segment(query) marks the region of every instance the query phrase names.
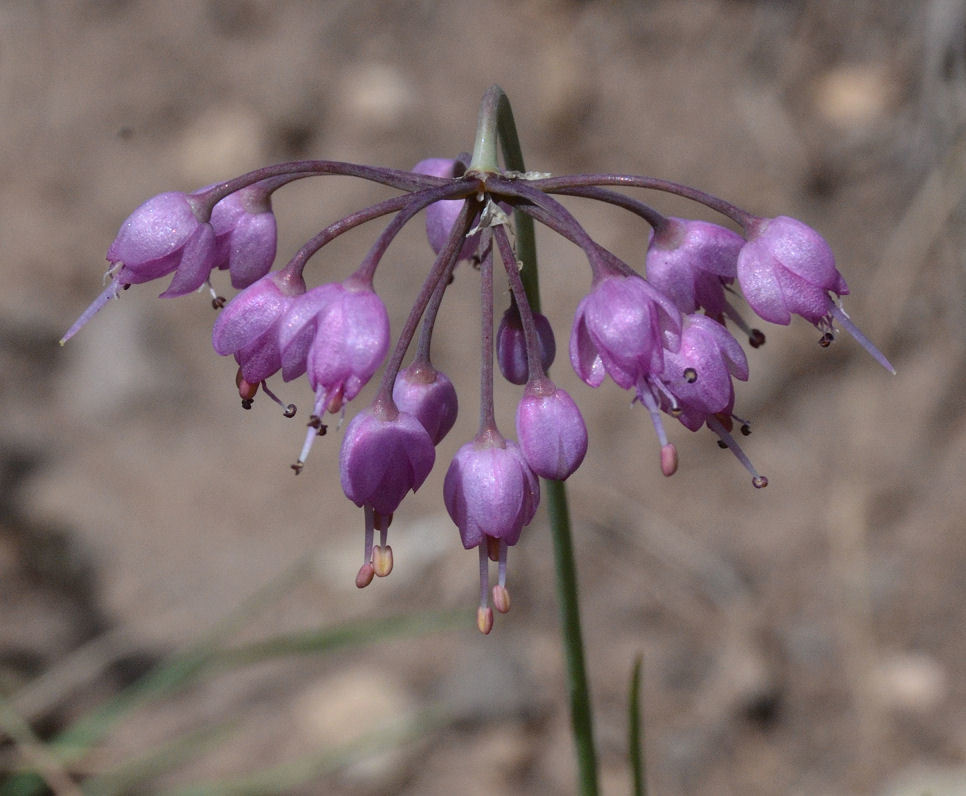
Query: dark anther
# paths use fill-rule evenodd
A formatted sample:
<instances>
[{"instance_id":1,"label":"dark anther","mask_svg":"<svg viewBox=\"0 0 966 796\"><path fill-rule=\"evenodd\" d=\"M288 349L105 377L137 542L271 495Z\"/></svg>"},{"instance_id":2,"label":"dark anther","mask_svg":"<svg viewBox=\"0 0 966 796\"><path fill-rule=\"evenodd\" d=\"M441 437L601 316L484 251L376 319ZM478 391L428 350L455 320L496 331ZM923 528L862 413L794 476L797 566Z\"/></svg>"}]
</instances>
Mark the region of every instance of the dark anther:
<instances>
[{"instance_id":1,"label":"dark anther","mask_svg":"<svg viewBox=\"0 0 966 796\"><path fill-rule=\"evenodd\" d=\"M819 345L823 348L828 348L834 341L834 335L830 332L825 332L819 340Z\"/></svg>"},{"instance_id":2,"label":"dark anther","mask_svg":"<svg viewBox=\"0 0 966 796\"><path fill-rule=\"evenodd\" d=\"M321 418L317 415L314 414L310 416L307 426L312 428L319 429L322 427Z\"/></svg>"},{"instance_id":3,"label":"dark anther","mask_svg":"<svg viewBox=\"0 0 966 796\"><path fill-rule=\"evenodd\" d=\"M727 445L724 441L719 439L717 442L718 447L722 449L727 449Z\"/></svg>"},{"instance_id":4,"label":"dark anther","mask_svg":"<svg viewBox=\"0 0 966 796\"><path fill-rule=\"evenodd\" d=\"M697 380L698 376L697 371L693 368L689 367L683 370L683 377L687 383L692 384Z\"/></svg>"},{"instance_id":5,"label":"dark anther","mask_svg":"<svg viewBox=\"0 0 966 796\"><path fill-rule=\"evenodd\" d=\"M300 474L304 466L302 462L298 461L290 466L293 471L296 475Z\"/></svg>"},{"instance_id":6,"label":"dark anther","mask_svg":"<svg viewBox=\"0 0 966 796\"><path fill-rule=\"evenodd\" d=\"M324 436L327 431L327 425L319 423L321 424L316 428L318 429L317 434L319 436Z\"/></svg>"},{"instance_id":7,"label":"dark anther","mask_svg":"<svg viewBox=\"0 0 966 796\"><path fill-rule=\"evenodd\" d=\"M128 290L131 286L130 282L126 284L124 284L122 288L124 290Z\"/></svg>"},{"instance_id":8,"label":"dark anther","mask_svg":"<svg viewBox=\"0 0 966 796\"><path fill-rule=\"evenodd\" d=\"M248 410L252 409L253 402L253 398L243 398L241 402L243 409Z\"/></svg>"},{"instance_id":9,"label":"dark anther","mask_svg":"<svg viewBox=\"0 0 966 796\"><path fill-rule=\"evenodd\" d=\"M221 296L217 296L212 299L212 305L213 309L217 310L223 308L226 303L226 299Z\"/></svg>"},{"instance_id":10,"label":"dark anther","mask_svg":"<svg viewBox=\"0 0 966 796\"><path fill-rule=\"evenodd\" d=\"M751 426L747 423L743 423L740 428L741 435L748 436L751 434Z\"/></svg>"},{"instance_id":11,"label":"dark anther","mask_svg":"<svg viewBox=\"0 0 966 796\"><path fill-rule=\"evenodd\" d=\"M283 413L286 418L291 418L295 416L297 412L297 408L295 404L288 404Z\"/></svg>"},{"instance_id":12,"label":"dark anther","mask_svg":"<svg viewBox=\"0 0 966 796\"><path fill-rule=\"evenodd\" d=\"M764 333L758 329L752 329L749 338L749 343L752 348L758 348L765 344L766 340Z\"/></svg>"},{"instance_id":13,"label":"dark anther","mask_svg":"<svg viewBox=\"0 0 966 796\"><path fill-rule=\"evenodd\" d=\"M758 475L760 476L755 476L752 480L753 485L756 489L760 489L765 487L768 485L768 481L767 477Z\"/></svg>"}]
</instances>

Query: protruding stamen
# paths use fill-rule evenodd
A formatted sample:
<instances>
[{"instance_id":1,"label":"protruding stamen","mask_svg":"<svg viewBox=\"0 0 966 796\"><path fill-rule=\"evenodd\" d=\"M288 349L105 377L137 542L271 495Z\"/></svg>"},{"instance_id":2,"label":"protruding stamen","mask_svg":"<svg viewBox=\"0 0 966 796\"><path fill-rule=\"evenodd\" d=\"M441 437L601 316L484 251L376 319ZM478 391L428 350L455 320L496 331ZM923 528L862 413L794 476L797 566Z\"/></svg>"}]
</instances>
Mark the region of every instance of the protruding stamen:
<instances>
[{"instance_id":1,"label":"protruding stamen","mask_svg":"<svg viewBox=\"0 0 966 796\"><path fill-rule=\"evenodd\" d=\"M365 504L364 509L365 537L364 552L364 563L372 562L375 525L375 513L373 507Z\"/></svg>"},{"instance_id":2,"label":"protruding stamen","mask_svg":"<svg viewBox=\"0 0 966 796\"><path fill-rule=\"evenodd\" d=\"M668 440L657 403L647 384L642 380L638 387L637 395L642 404L647 408L661 446L661 464L662 472L669 477L676 469L677 460L676 449ZM673 462L674 468L668 472L667 466ZM673 455L673 460L669 458Z\"/></svg>"},{"instance_id":3,"label":"protruding stamen","mask_svg":"<svg viewBox=\"0 0 966 796\"><path fill-rule=\"evenodd\" d=\"M321 421L321 416L324 410L326 399L326 392L320 388L317 393L312 415L307 424L308 428L306 433L306 437L298 459L299 463L304 463L306 460L316 436L323 436L326 431L326 427Z\"/></svg>"},{"instance_id":4,"label":"protruding stamen","mask_svg":"<svg viewBox=\"0 0 966 796\"><path fill-rule=\"evenodd\" d=\"M493 625L493 611L488 607L479 606L477 614L477 626L480 632L485 635L489 634L491 632Z\"/></svg>"},{"instance_id":5,"label":"protruding stamen","mask_svg":"<svg viewBox=\"0 0 966 796\"><path fill-rule=\"evenodd\" d=\"M367 562L360 567L360 568L355 579L355 585L360 589L367 587L372 582L375 572L373 565Z\"/></svg>"},{"instance_id":6,"label":"protruding stamen","mask_svg":"<svg viewBox=\"0 0 966 796\"><path fill-rule=\"evenodd\" d=\"M669 443L661 447L661 465L662 473L668 477L672 476L676 471L678 467L678 455L675 446Z\"/></svg>"},{"instance_id":7,"label":"protruding stamen","mask_svg":"<svg viewBox=\"0 0 966 796\"><path fill-rule=\"evenodd\" d=\"M714 416L710 416L707 420L708 426L720 437L719 444L724 443L723 447L727 447L735 456L744 467L750 472L753 477L752 482L755 488L762 488L768 484L767 478L759 474L750 461L740 446L726 429L718 418Z\"/></svg>"},{"instance_id":8,"label":"protruding stamen","mask_svg":"<svg viewBox=\"0 0 966 796\"><path fill-rule=\"evenodd\" d=\"M243 406L245 401L249 401L249 406L244 408L250 408L251 402L257 393L259 387L259 383L252 384L245 380L242 374L241 367L236 371L236 384L239 394L243 401Z\"/></svg>"},{"instance_id":9,"label":"protruding stamen","mask_svg":"<svg viewBox=\"0 0 966 796\"><path fill-rule=\"evenodd\" d=\"M380 577L384 577L390 574L393 568L393 555L391 546L385 545L376 545L373 549L373 560L372 564L376 575Z\"/></svg>"},{"instance_id":10,"label":"protruding stamen","mask_svg":"<svg viewBox=\"0 0 966 796\"><path fill-rule=\"evenodd\" d=\"M492 595L494 608L500 613L505 614L510 610L511 604L509 592L505 586L497 585L492 588Z\"/></svg>"},{"instance_id":11,"label":"protruding stamen","mask_svg":"<svg viewBox=\"0 0 966 796\"><path fill-rule=\"evenodd\" d=\"M121 285L115 277L102 292L88 307L74 323L59 341L62 346L79 331L109 300L118 298L119 290L123 287L126 289L129 285Z\"/></svg>"},{"instance_id":12,"label":"protruding stamen","mask_svg":"<svg viewBox=\"0 0 966 796\"><path fill-rule=\"evenodd\" d=\"M741 315L730 303L725 302L725 314L742 332L748 336L749 344L751 347L756 349L765 344L766 340L764 333L759 329L749 327Z\"/></svg>"},{"instance_id":13,"label":"protruding stamen","mask_svg":"<svg viewBox=\"0 0 966 796\"><path fill-rule=\"evenodd\" d=\"M825 332L821 337L818 342L820 347L825 348L829 348L834 341L834 334L831 332Z\"/></svg>"},{"instance_id":14,"label":"protruding stamen","mask_svg":"<svg viewBox=\"0 0 966 796\"><path fill-rule=\"evenodd\" d=\"M285 404L268 386L267 381L262 380L261 385L263 391L269 398L283 409L283 415L288 418L294 417L297 411L297 407L293 404Z\"/></svg>"},{"instance_id":15,"label":"protruding stamen","mask_svg":"<svg viewBox=\"0 0 966 796\"><path fill-rule=\"evenodd\" d=\"M477 616L477 624L480 631L484 634L488 634L492 628L493 622L493 614L488 604L489 582L489 561L486 546L481 543L478 548L480 587L480 601Z\"/></svg>"},{"instance_id":16,"label":"protruding stamen","mask_svg":"<svg viewBox=\"0 0 966 796\"><path fill-rule=\"evenodd\" d=\"M887 370L895 376L896 370L886 358L865 336L855 325L842 308L838 306L835 302L830 300L829 312L835 319L841 327L855 338L858 343L881 365Z\"/></svg>"}]
</instances>

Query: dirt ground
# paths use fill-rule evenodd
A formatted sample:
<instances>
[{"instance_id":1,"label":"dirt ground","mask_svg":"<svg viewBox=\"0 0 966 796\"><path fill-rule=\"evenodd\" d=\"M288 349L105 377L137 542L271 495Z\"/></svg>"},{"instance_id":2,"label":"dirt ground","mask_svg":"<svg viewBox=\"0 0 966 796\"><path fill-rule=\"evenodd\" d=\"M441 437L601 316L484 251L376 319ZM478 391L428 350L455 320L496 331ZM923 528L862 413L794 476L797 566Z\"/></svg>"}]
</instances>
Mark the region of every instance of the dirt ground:
<instances>
[{"instance_id":1,"label":"dirt ground","mask_svg":"<svg viewBox=\"0 0 966 796\"><path fill-rule=\"evenodd\" d=\"M573 792L574 782L549 535L542 511L509 558L514 608L485 639L475 630L476 556L463 550L440 500L445 463L476 428L476 277L461 270L441 314L434 360L457 383L463 412L424 488L404 503L393 524L394 574L359 593L352 584L362 550L362 516L339 489L335 427L297 480L290 472L304 429L261 400L248 414L238 407L233 365L210 349L212 311L205 295L157 301L158 285L134 286L61 350L55 341L100 290L106 249L124 217L145 198L165 190L190 190L271 162L312 157L402 167L471 149L479 97L494 82L510 95L530 168L555 173L645 173L695 185L762 215L794 215L824 232L852 289L845 308L899 369L890 377L845 335L826 351L806 322L768 329L768 345L749 353L752 378L738 389L737 411L755 422L746 450L771 483L761 492L709 433L670 428L682 456L679 474L663 479L647 414L611 385L595 391L577 382L564 356L573 312L590 279L578 249L548 234L539 238L544 298L561 353L553 374L580 404L590 428L590 453L570 484L603 792L627 793L626 694L633 659L643 654L647 770L653 794L966 794L966 310L963 224L966 219L966 4L961 0L701 1L333 2L4 0L0 8L0 690L8 707L47 740L166 657L194 642L302 558L310 567L226 638L232 644L355 621L463 609L467 620L445 630L233 669L146 704L114 728L88 756L64 766L47 761L48 781L63 792L82 779L97 793L97 776L183 740L192 750L118 792L159 792L271 770L286 772L245 792L377 794ZM281 263L327 222L391 193L338 177L297 183L277 194ZM417 223L391 249L375 281L398 330L430 254ZM637 267L643 258L643 225L621 211L568 202L593 235ZM379 230L370 226L323 251L308 270L317 283L347 276ZM298 763L374 740L377 751L296 777ZM0 767L9 772L41 749L25 737L0 744ZM510 432L518 388L498 388L498 421ZM699 214L692 204L647 197L670 214ZM285 399L306 404L308 388L288 384Z\"/></svg>"}]
</instances>

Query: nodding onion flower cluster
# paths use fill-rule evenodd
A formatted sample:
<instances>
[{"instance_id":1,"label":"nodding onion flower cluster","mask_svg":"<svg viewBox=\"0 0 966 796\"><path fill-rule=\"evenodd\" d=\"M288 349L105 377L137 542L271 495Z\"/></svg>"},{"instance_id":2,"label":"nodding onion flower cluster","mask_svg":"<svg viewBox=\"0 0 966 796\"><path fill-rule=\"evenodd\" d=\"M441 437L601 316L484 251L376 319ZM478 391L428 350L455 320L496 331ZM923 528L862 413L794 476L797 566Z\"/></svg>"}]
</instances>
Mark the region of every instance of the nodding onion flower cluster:
<instances>
[{"instance_id":1,"label":"nodding onion flower cluster","mask_svg":"<svg viewBox=\"0 0 966 796\"><path fill-rule=\"evenodd\" d=\"M511 607L506 582L507 552L533 517L540 499L539 478L566 480L580 465L587 449L587 428L573 399L546 375L556 351L551 326L528 299L509 226L512 213L528 216L579 246L590 268L591 288L577 308L570 338L570 360L579 378L596 388L609 376L646 408L660 441L660 470L669 477L678 467L677 452L665 433L663 415L670 415L692 431L707 425L751 473L755 488L767 485L731 434L736 425L746 435L749 423L735 416L733 379L748 379L747 356L730 328L741 331L753 348L764 343L764 334L749 326L732 303L738 291L759 319L785 325L797 314L818 327L827 346L837 326L849 332L890 372L893 367L853 324L837 300L849 292L824 238L803 223L789 217L760 218L693 188L647 177L607 174L561 176L474 167L466 157L424 160L410 172L329 161L302 161L271 166L191 193L167 192L146 201L125 221L110 248L107 287L64 336L63 344L108 302L129 286L173 275L162 297L180 296L207 286L220 313L211 334L215 351L238 362L237 388L247 409L259 388L293 415L268 387L268 379L307 377L315 397L306 437L293 470L301 471L316 437L325 433L324 413L341 413L385 361L390 350L390 318L372 283L384 253L403 226L424 209L428 241L436 254L389 357L374 402L354 416L344 432L340 457L341 484L347 497L365 510L365 549L356 583L360 588L391 571L394 559L386 538L391 519L407 492L419 489L434 465L435 447L453 426L459 405L453 383L431 363L430 344L438 309L459 261L471 261L480 272L482 321L480 426L477 435L460 448L444 477L444 501L466 547L479 550L481 594L477 625L486 634L494 621L489 598L500 613ZM402 192L333 222L308 241L285 266L275 271L276 224L271 205L272 192L295 180L326 174L353 175ZM642 244L644 275L593 240L557 197L562 195L606 202L641 217L650 227L650 239ZM358 225L393 215L355 271L342 281L308 287L302 275L308 259L330 241ZM650 189L684 196L726 215L742 232L704 221L669 217L610 186ZM516 442L503 436L495 424L493 404L493 352L503 377L524 388L516 413ZM512 298L494 337L493 268L496 253L505 269ZM238 293L228 304L210 287L210 274L225 268ZM489 590L490 560L498 562L498 583ZM418 330L412 364L400 368Z\"/></svg>"}]
</instances>

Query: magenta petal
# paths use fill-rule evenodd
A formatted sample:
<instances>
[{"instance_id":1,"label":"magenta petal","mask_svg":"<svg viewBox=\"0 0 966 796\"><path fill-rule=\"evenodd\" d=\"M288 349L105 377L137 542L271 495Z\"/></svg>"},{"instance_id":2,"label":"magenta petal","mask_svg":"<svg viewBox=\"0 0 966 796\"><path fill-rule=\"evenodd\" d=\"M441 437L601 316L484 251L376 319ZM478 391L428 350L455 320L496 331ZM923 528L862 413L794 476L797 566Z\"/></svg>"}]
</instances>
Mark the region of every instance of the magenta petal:
<instances>
[{"instance_id":1,"label":"magenta petal","mask_svg":"<svg viewBox=\"0 0 966 796\"><path fill-rule=\"evenodd\" d=\"M791 315L785 303L782 289L775 272L776 264L766 246L763 246L760 239L755 239L745 244L738 257L737 275L741 291L750 307L763 319L777 324L786 325L790 323Z\"/></svg>"},{"instance_id":2,"label":"magenta petal","mask_svg":"<svg viewBox=\"0 0 966 796\"><path fill-rule=\"evenodd\" d=\"M214 263L215 247L215 235L210 225L204 224L198 228L184 247L181 260L170 285L160 296L165 297L175 297L192 292L202 286L208 279Z\"/></svg>"},{"instance_id":3,"label":"magenta petal","mask_svg":"<svg viewBox=\"0 0 966 796\"><path fill-rule=\"evenodd\" d=\"M274 213L262 213L256 215L246 214L238 223L231 236L228 254L228 265L232 286L238 289L246 287L269 272L275 258L277 242L277 227Z\"/></svg>"},{"instance_id":4,"label":"magenta petal","mask_svg":"<svg viewBox=\"0 0 966 796\"><path fill-rule=\"evenodd\" d=\"M167 192L149 199L135 210L123 223L114 241L108 251L108 259L113 263L121 262L135 270L142 264L163 260L183 247L201 223L195 215L186 195L179 192Z\"/></svg>"},{"instance_id":5,"label":"magenta petal","mask_svg":"<svg viewBox=\"0 0 966 796\"><path fill-rule=\"evenodd\" d=\"M435 458L434 447L426 431L416 418L402 411L390 420L373 406L356 415L347 428L340 455L341 483L346 496L359 506L368 505L384 515L393 513L410 490L415 491L422 485L432 468Z\"/></svg>"}]
</instances>

